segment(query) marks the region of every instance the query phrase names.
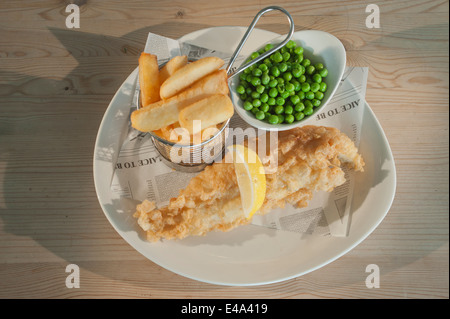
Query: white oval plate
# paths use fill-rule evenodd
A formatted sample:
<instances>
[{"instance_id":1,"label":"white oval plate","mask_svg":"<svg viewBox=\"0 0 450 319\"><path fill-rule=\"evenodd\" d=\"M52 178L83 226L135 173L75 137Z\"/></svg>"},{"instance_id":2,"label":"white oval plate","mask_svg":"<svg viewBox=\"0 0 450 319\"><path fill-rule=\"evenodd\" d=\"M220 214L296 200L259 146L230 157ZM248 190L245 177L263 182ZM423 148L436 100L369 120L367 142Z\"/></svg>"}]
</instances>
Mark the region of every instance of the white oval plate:
<instances>
[{"instance_id":1,"label":"white oval plate","mask_svg":"<svg viewBox=\"0 0 450 319\"><path fill-rule=\"evenodd\" d=\"M324 81L327 83L327 88L320 106L314 109L314 114L319 112L326 106L333 96L338 87L345 70L346 62L346 52L342 43L334 36L326 32L315 30L308 30L304 31L298 31L294 33L291 39L304 48L304 56L311 60L312 64L322 62L329 72ZM281 124L271 124L257 119L251 112L247 111L243 108L243 102L236 92L236 88L239 84L240 80L239 76L234 76L230 82L231 96L237 112L247 123L258 128L266 130L275 130L282 131L309 124L315 121L315 116L313 114L300 121L289 124L285 123ZM284 35L267 42L275 45L281 42L286 36ZM251 52L258 50L265 45L254 48Z\"/></svg>"},{"instance_id":2,"label":"white oval plate","mask_svg":"<svg viewBox=\"0 0 450 319\"><path fill-rule=\"evenodd\" d=\"M133 88L137 75L137 68L126 80L111 101L100 126L95 146L93 167L95 186L99 202L107 218L115 229L131 246L153 262L175 273L196 280L215 284L241 286L247 286L274 283L297 277L317 269L335 260L349 251L366 238L381 222L390 208L394 197L396 185L396 176L394 160L387 140L382 129L370 107L366 104L360 150L366 162L365 173L358 174L357 185L353 198L350 234L345 238L310 236L289 232L278 231L254 225L243 226L226 233L214 232L202 237L193 237L177 241L146 242L133 216L136 202L115 196L110 188L111 177L113 173L113 156L119 152L119 143L122 127L118 127L119 119L128 116ZM247 28L241 27L220 27L201 30L184 36L182 40L201 46L211 48L231 54ZM241 54L250 54L252 49L279 35L271 32L255 29Z\"/></svg>"}]
</instances>

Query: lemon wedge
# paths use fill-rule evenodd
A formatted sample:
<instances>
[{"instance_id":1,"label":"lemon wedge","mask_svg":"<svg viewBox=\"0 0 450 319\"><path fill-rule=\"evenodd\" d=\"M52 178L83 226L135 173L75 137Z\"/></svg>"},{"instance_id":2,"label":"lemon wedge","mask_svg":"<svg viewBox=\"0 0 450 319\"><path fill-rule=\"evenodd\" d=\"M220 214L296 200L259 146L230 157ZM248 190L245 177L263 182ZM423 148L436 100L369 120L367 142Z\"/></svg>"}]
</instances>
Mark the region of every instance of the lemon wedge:
<instances>
[{"instance_id":1,"label":"lemon wedge","mask_svg":"<svg viewBox=\"0 0 450 319\"><path fill-rule=\"evenodd\" d=\"M234 154L233 159L238 185L240 192L243 211L247 219L249 219L253 216L255 212L259 210L264 201L266 192L266 178L264 168L260 159L256 152L242 145L231 145L227 149Z\"/></svg>"}]
</instances>

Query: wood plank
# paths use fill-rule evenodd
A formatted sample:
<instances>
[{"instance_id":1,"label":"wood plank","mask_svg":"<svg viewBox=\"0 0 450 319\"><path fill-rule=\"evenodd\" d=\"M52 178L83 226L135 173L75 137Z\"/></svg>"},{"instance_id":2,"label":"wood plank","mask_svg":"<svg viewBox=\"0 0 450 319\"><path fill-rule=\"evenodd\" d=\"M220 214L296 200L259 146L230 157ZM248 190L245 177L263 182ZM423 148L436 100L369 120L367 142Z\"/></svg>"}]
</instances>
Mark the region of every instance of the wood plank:
<instances>
[{"instance_id":1,"label":"wood plank","mask_svg":"<svg viewBox=\"0 0 450 319\"><path fill-rule=\"evenodd\" d=\"M65 285L66 276L65 269L67 262L44 263L40 266L27 264L16 264L12 267L1 265L0 272L8 275L3 283L6 290L16 292L7 296L3 294L4 290L0 291L0 297L12 298L26 294L32 298L82 298L101 295L105 298L185 298L202 298L206 295L210 298L232 299L239 295L258 299L271 298L337 298L353 298L356 294L363 298L425 298L430 295L439 298L446 298L446 288L440 288L440 282L436 277L426 282L421 282L423 289L417 290L414 281L409 281L399 290L394 286L401 270L406 277L413 276L417 279L427 277L433 278L433 273L439 272L440 268L445 266L445 262L433 264L426 268L421 267L421 263L412 258L398 258L403 265L401 268L392 268L393 260L377 258L381 270L380 289L369 289L365 286L367 257L350 256L345 264L338 260L322 269L299 278L260 287L219 287L208 284L202 284L169 272L149 262L135 261L127 262L127 267L124 271L122 262L84 262L76 263L80 268L80 289L68 289ZM430 260L434 257L445 257L445 251L439 251L426 258ZM326 281L322 278L324 270L335 274ZM24 280L18 282L15 276L18 272ZM111 280L121 283L118 290ZM349 276L349 264L352 271L356 276ZM33 281L32 286L26 284Z\"/></svg>"},{"instance_id":2,"label":"wood plank","mask_svg":"<svg viewBox=\"0 0 450 319\"><path fill-rule=\"evenodd\" d=\"M3 27L4 32L0 42L0 57L22 58L58 56L74 56L137 55L142 49L145 43L147 33L151 32L169 37L176 38L199 29L224 25L248 26L251 20L233 17L227 18L221 18L220 23L212 23L208 17L177 20L179 19L166 20L158 17L149 21L149 19L117 20L108 20L103 23L111 26L106 34L97 34L95 31L99 24L98 20L83 20L83 26L80 30L67 29L60 22L50 26L43 21L40 28L32 21L11 22ZM425 13L420 15L420 19L416 19L414 14L384 14L381 26L378 30L365 28L366 15L362 14L347 16L343 15L333 16L294 16L296 31L314 29L332 33L344 42L347 50L361 50L408 49L420 51L436 50L440 48L448 51L448 28L446 23L436 23L436 21L448 20L448 13ZM256 27L282 34L287 33L287 24L279 17L263 17ZM32 56L25 56L25 51Z\"/></svg>"},{"instance_id":3,"label":"wood plank","mask_svg":"<svg viewBox=\"0 0 450 319\"><path fill-rule=\"evenodd\" d=\"M99 19L106 18L121 19L148 18L157 17L165 19L171 19L175 18L182 19L191 16L199 17L224 18L236 16L245 17L252 17L263 8L274 4L268 0L243 3L237 0L229 0L226 6L219 2L203 0L182 3L162 1L152 2L151 6L144 1L130 1L124 9L122 1L115 0L106 2L81 2L80 11L84 18ZM55 0L39 1L29 1L29 5L23 6L11 0L2 2L2 15L8 20L20 20L25 14L29 20L60 20L61 16L65 16L65 4ZM346 0L337 2L333 1L323 1L305 2L300 5L287 2L281 5L293 15L343 15L357 13L364 13L368 3ZM404 0L392 2L388 0L376 1L383 13L415 14L449 12L448 4L445 0L435 1L431 0L425 1L418 0L412 1Z\"/></svg>"}]
</instances>

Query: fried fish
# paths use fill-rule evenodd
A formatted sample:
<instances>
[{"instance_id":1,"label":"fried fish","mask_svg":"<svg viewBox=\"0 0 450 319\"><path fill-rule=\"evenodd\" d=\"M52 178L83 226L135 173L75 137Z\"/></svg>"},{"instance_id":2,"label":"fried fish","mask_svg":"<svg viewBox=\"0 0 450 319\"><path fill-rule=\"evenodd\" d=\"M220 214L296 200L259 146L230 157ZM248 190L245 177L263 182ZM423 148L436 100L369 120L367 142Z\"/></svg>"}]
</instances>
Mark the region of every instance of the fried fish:
<instances>
[{"instance_id":1,"label":"fried fish","mask_svg":"<svg viewBox=\"0 0 450 319\"><path fill-rule=\"evenodd\" d=\"M356 171L363 171L364 161L351 139L335 128L316 126L306 126L286 131L279 132L276 150L277 156L277 168L274 173L266 174L266 196L263 204L256 214L268 214L273 208L282 207L287 203L299 207L306 207L311 199L314 191L325 191L329 192L345 182L344 172L340 166L347 165ZM224 162L211 165L192 179L186 188L180 191L179 196L171 199L167 207L157 208L154 202L145 200L137 206L135 214L139 225L146 234L147 239L153 242L162 239L180 239L190 236L203 235L215 230L228 231L240 225L250 224L251 220L245 217L242 208L239 190L233 164ZM269 165L266 158L262 158L263 165Z\"/></svg>"}]
</instances>

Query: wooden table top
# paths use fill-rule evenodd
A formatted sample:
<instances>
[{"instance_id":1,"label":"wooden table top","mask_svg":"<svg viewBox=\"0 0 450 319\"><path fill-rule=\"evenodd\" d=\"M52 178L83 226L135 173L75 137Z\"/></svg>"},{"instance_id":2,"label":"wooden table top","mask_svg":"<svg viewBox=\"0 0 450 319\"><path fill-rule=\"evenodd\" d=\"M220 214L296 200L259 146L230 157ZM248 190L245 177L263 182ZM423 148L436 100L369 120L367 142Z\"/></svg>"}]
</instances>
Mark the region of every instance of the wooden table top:
<instances>
[{"instance_id":1,"label":"wooden table top","mask_svg":"<svg viewBox=\"0 0 450 319\"><path fill-rule=\"evenodd\" d=\"M92 161L95 139L103 114L116 91L137 65L137 59L144 46L148 32L176 38L200 29L216 26L248 26L255 14L264 7L275 4L268 1L205 0L191 1L93 1L7 0L0 3L0 298L385 298L449 298L449 292L449 184L449 1L376 1L380 11L380 28L369 28L365 19L375 11L365 12L371 1L277 1L276 5L284 7L294 18L296 31L314 29L326 31L338 37L347 49L347 65L370 67L366 98L381 124L390 143L397 169L397 191L392 207L380 226L358 246L334 262L303 276L273 284L251 287L218 286L189 279L162 268L144 257L122 239L105 217L99 204L94 186ZM285 18L275 13L261 19L258 28L284 34L286 30ZM69 29L66 25L66 5L76 3L80 9L80 28ZM380 269L380 288L366 288L366 267L375 263ZM66 288L68 274L65 267L75 263L80 269L80 288Z\"/></svg>"}]
</instances>

